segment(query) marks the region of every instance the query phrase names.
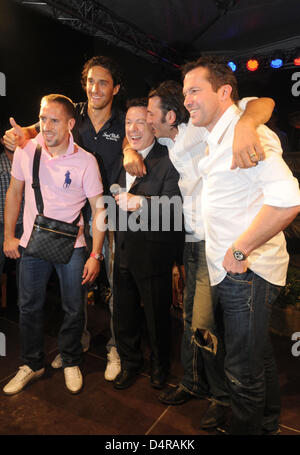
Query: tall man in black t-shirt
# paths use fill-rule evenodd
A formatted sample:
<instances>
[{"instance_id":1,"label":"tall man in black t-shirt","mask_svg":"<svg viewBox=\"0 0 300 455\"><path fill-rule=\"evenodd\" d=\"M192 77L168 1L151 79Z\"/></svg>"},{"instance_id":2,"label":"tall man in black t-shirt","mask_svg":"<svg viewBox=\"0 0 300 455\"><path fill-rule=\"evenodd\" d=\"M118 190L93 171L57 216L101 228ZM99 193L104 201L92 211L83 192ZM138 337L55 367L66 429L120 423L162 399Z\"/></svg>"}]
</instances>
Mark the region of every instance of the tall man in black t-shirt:
<instances>
[{"instance_id":1,"label":"tall man in black t-shirt","mask_svg":"<svg viewBox=\"0 0 300 455\"><path fill-rule=\"evenodd\" d=\"M86 62L83 69L81 83L87 95L87 102L76 104L76 123L73 132L74 138L78 145L84 144L85 148L92 153L100 156L103 163L106 182L109 186L113 182L110 181L112 169L116 161L122 153L122 144L125 133L124 124L125 114L114 106L115 97L118 97L122 88L122 83L120 70L114 61L107 57L97 56Z\"/></svg>"},{"instance_id":2,"label":"tall man in black t-shirt","mask_svg":"<svg viewBox=\"0 0 300 455\"><path fill-rule=\"evenodd\" d=\"M110 184L111 174L114 164L122 154L122 144L125 133L124 122L125 114L114 106L116 98L122 90L122 79L119 67L110 57L102 56L96 56L87 61L83 68L81 82L87 96L87 101L76 104L76 122L72 131L75 142L86 150L95 155L99 165L104 186L104 193L107 193ZM14 150L18 144L22 146L27 139L35 137L38 131L38 124L23 128L16 124L15 119L9 119L13 128L7 131L4 136L5 145L10 150ZM108 361L105 373L105 379L112 381L120 371L120 361L115 345L115 341L111 323L112 337L107 344L108 356ZM105 245L106 267L109 280L112 283L112 277L110 273L112 269L111 256L113 246L107 234ZM59 355L52 363L52 367L61 367L61 362ZM89 341L83 339L84 350L88 350ZM112 312L112 297L109 305Z\"/></svg>"}]
</instances>

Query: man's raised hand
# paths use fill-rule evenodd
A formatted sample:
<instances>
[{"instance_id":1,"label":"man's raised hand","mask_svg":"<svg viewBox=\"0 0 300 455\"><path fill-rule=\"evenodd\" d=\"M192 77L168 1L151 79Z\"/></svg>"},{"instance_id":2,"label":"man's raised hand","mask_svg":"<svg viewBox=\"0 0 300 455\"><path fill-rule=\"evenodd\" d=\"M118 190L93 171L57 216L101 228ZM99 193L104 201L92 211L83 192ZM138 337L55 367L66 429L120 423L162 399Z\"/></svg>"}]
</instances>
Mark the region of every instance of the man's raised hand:
<instances>
[{"instance_id":1,"label":"man's raised hand","mask_svg":"<svg viewBox=\"0 0 300 455\"><path fill-rule=\"evenodd\" d=\"M12 128L6 131L3 137L5 147L9 150L14 152L17 146L23 147L27 143L27 138L21 126L17 124L15 120L11 117L9 120L12 127Z\"/></svg>"}]
</instances>

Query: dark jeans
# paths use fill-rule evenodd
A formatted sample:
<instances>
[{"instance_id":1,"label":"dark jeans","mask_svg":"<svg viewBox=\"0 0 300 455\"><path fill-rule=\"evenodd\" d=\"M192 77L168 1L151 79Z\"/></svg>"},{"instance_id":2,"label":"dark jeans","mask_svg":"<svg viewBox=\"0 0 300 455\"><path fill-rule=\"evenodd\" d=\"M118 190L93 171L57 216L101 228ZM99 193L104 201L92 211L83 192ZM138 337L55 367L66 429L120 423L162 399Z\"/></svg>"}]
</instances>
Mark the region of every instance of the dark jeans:
<instances>
[{"instance_id":1,"label":"dark jeans","mask_svg":"<svg viewBox=\"0 0 300 455\"><path fill-rule=\"evenodd\" d=\"M277 429L280 411L280 401L278 377L268 332L270 308L278 295L280 288L268 282L249 270L242 274L227 274L223 281L216 286L220 304L223 310L226 355L225 360L225 372L231 400L232 414L230 429L230 434L261 434L263 430L272 431Z\"/></svg>"},{"instance_id":2,"label":"dark jeans","mask_svg":"<svg viewBox=\"0 0 300 455\"><path fill-rule=\"evenodd\" d=\"M228 404L229 398L225 381L224 368L224 353L221 340L217 341L216 353L212 346L201 341L202 328L215 338L218 339L217 331L216 327L215 302L210 285L205 253L205 241L198 242L189 242L185 244L184 255L184 264L186 277L184 301L184 329L181 348L181 360L184 370L184 375L181 382L182 387L193 395L200 396L207 395L224 404Z\"/></svg>"},{"instance_id":3,"label":"dark jeans","mask_svg":"<svg viewBox=\"0 0 300 455\"><path fill-rule=\"evenodd\" d=\"M83 269L86 257L85 247L75 248L69 264L57 264L25 255L23 249L20 264L19 291L19 301L20 317L19 321L21 349L21 361L35 371L44 367L44 313L43 309L45 300L46 287L53 269L57 272L60 284L62 307L65 314L58 338L58 346L63 362L63 367L79 365L81 359L82 351L81 338L84 326L84 286L81 285Z\"/></svg>"}]
</instances>

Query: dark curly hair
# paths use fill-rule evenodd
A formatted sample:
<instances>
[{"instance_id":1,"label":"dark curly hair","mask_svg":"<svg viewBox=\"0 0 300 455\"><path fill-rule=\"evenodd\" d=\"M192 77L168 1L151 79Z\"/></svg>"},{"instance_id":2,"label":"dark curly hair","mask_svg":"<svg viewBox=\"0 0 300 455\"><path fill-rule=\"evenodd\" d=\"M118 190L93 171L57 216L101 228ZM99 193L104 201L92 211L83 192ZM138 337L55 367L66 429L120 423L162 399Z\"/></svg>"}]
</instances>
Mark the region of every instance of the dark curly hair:
<instances>
[{"instance_id":1,"label":"dark curly hair","mask_svg":"<svg viewBox=\"0 0 300 455\"><path fill-rule=\"evenodd\" d=\"M100 66L106 69L110 74L112 78L114 87L115 86L120 84L120 88L123 88L122 74L119 66L112 58L105 56L94 56L85 63L82 71L81 78L81 84L83 89L86 90L87 76L88 72L92 67L96 66Z\"/></svg>"}]
</instances>

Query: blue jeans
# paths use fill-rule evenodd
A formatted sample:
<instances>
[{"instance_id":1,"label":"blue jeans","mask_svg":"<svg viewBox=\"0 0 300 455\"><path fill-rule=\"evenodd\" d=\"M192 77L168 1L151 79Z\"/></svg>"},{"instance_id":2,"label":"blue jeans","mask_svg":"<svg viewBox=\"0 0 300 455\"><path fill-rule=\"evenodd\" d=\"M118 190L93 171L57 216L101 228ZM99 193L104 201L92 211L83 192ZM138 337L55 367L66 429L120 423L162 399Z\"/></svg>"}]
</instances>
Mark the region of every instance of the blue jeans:
<instances>
[{"instance_id":1,"label":"blue jeans","mask_svg":"<svg viewBox=\"0 0 300 455\"><path fill-rule=\"evenodd\" d=\"M229 398L225 382L224 367L223 361L224 354L221 342L217 341L218 337L216 328L215 315L215 301L210 284L205 253L205 242L203 241L185 243L184 254L184 263L186 279L184 298L184 329L181 348L181 359L184 371L184 375L181 382L181 386L190 393L196 396L210 395L219 402L224 404L228 404ZM215 341L210 343L204 342L205 334Z\"/></svg>"},{"instance_id":2,"label":"blue jeans","mask_svg":"<svg viewBox=\"0 0 300 455\"><path fill-rule=\"evenodd\" d=\"M75 248L69 264L57 264L25 255L23 248L20 264L19 289L19 303L20 317L19 321L21 350L21 363L28 365L34 372L44 366L44 314L43 310L47 286L51 273L55 269L59 279L62 304L64 315L58 338L58 346L63 362L63 367L79 365L82 355L81 338L84 326L84 294L85 288L81 285L83 268L86 260L86 252L85 247Z\"/></svg>"},{"instance_id":3,"label":"blue jeans","mask_svg":"<svg viewBox=\"0 0 300 455\"><path fill-rule=\"evenodd\" d=\"M220 304L223 311L226 355L225 356L225 371L232 407L232 416L230 428L230 434L260 434L264 431L273 431L277 429L280 411L280 401L278 377L268 332L270 308L278 295L280 288L267 282L250 270L242 274L227 274L223 281L216 286Z\"/></svg>"}]
</instances>

